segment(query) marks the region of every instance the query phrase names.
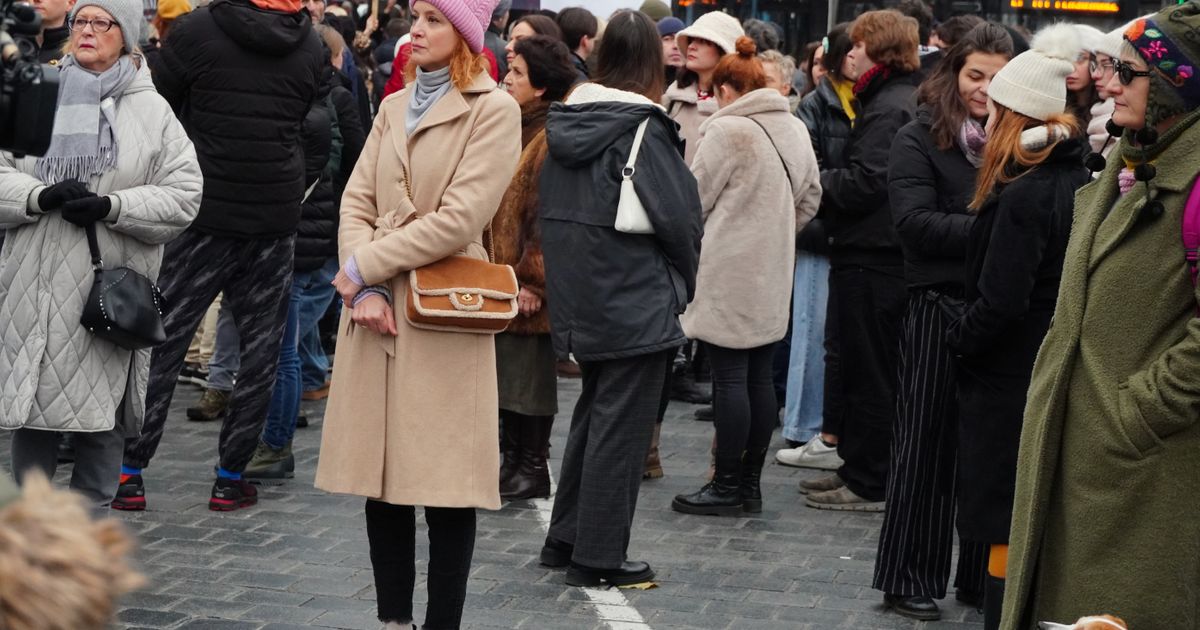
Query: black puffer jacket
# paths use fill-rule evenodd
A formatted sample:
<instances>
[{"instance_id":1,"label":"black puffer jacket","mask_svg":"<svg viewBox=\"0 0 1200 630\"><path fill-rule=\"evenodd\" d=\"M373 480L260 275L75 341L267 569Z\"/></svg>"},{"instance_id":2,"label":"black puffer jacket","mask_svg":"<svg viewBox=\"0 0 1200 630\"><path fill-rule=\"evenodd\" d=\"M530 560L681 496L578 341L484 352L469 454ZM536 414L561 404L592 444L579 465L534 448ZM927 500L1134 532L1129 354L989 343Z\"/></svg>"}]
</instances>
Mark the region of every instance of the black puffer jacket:
<instances>
[{"instance_id":1,"label":"black puffer jacket","mask_svg":"<svg viewBox=\"0 0 1200 630\"><path fill-rule=\"evenodd\" d=\"M829 78L823 78L814 91L804 97L795 114L806 124L821 170L845 168L847 164L847 147L852 130L852 124ZM826 256L830 253L827 232L820 214L797 235L797 249Z\"/></svg>"},{"instance_id":2,"label":"black puffer jacket","mask_svg":"<svg viewBox=\"0 0 1200 630\"><path fill-rule=\"evenodd\" d=\"M325 52L305 12L290 14L263 9L245 0L217 0L178 19L162 49L152 75L157 89L175 110L195 146L204 179L204 198L193 228L205 233L241 239L277 238L295 233L306 183L301 140L301 124L319 92Z\"/></svg>"},{"instance_id":3,"label":"black puffer jacket","mask_svg":"<svg viewBox=\"0 0 1200 630\"><path fill-rule=\"evenodd\" d=\"M891 149L888 174L888 193L893 217L900 239L904 256L906 281L910 287L948 285L958 289L963 283L967 240L975 218L966 211L974 192L976 169L967 159L956 144L947 150L938 150L931 132L932 115L928 108L923 107L918 110L916 119L900 130Z\"/></svg>"},{"instance_id":4,"label":"black puffer jacket","mask_svg":"<svg viewBox=\"0 0 1200 630\"><path fill-rule=\"evenodd\" d=\"M542 170L539 211L553 343L560 358L572 353L581 361L608 360L648 354L679 346L686 342L678 317L694 295L702 232L701 204L696 181L683 159L677 124L651 103L615 102L626 93L585 84L590 91L602 91L587 102L571 105L553 104L545 127L549 150ZM653 235L624 234L614 229L622 171L630 153L636 128L648 115L651 119L642 143L633 180L637 192L656 231Z\"/></svg>"},{"instance_id":5,"label":"black puffer jacket","mask_svg":"<svg viewBox=\"0 0 1200 630\"><path fill-rule=\"evenodd\" d=\"M889 76L877 75L857 96L855 124L847 150L847 165L840 168L822 167L821 182L823 191L821 212L832 250L831 258L834 265L846 264L893 268L903 267L899 238L893 223L888 197L887 174L890 149L900 129L914 118L916 80L913 74L893 73Z\"/></svg>"},{"instance_id":6,"label":"black puffer jacket","mask_svg":"<svg viewBox=\"0 0 1200 630\"><path fill-rule=\"evenodd\" d=\"M347 86L347 77L331 69L327 82L328 96L313 107L305 124L306 135L311 122L316 125L323 116L329 148L323 155L313 155L321 178L304 204L296 238L294 269L299 272L312 271L321 267L329 258L337 255L337 238L341 195L365 142L365 132L358 116L356 101ZM312 167L311 161L306 153L306 168Z\"/></svg>"}]
</instances>

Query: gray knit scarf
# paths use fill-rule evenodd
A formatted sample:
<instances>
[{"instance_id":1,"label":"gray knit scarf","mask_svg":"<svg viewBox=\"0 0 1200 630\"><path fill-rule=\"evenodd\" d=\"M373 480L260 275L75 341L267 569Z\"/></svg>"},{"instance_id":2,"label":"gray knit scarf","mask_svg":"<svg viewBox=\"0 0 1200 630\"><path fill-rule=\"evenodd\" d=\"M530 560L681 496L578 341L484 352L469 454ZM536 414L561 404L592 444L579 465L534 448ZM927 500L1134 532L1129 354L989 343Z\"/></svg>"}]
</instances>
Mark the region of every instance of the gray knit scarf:
<instances>
[{"instance_id":1,"label":"gray knit scarf","mask_svg":"<svg viewBox=\"0 0 1200 630\"><path fill-rule=\"evenodd\" d=\"M414 132L422 119L440 98L448 92L451 86L449 66L436 71L427 72L418 67L413 91L410 97L405 123L406 134L410 135Z\"/></svg>"},{"instance_id":2,"label":"gray knit scarf","mask_svg":"<svg viewBox=\"0 0 1200 630\"><path fill-rule=\"evenodd\" d=\"M87 182L89 178L115 167L118 149L113 126L116 120L115 102L136 76L138 69L128 54L124 55L109 69L101 73L94 73L79 66L72 55L68 55L62 61L60 67L60 85L51 141L46 155L37 161L37 177L48 185L70 179Z\"/></svg>"}]
</instances>

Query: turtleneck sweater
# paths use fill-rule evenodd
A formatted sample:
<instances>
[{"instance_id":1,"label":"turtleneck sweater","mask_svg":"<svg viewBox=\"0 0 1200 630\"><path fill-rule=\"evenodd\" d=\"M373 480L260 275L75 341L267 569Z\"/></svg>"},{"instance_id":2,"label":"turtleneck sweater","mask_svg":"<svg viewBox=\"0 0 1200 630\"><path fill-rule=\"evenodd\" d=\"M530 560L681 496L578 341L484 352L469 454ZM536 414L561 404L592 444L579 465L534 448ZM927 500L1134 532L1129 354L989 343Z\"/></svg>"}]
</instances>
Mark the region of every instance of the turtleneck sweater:
<instances>
[{"instance_id":1,"label":"turtleneck sweater","mask_svg":"<svg viewBox=\"0 0 1200 630\"><path fill-rule=\"evenodd\" d=\"M413 91L409 102L405 124L406 132L409 136L414 132L422 119L440 98L448 92L451 86L449 65L439 70L428 72L418 67Z\"/></svg>"}]
</instances>

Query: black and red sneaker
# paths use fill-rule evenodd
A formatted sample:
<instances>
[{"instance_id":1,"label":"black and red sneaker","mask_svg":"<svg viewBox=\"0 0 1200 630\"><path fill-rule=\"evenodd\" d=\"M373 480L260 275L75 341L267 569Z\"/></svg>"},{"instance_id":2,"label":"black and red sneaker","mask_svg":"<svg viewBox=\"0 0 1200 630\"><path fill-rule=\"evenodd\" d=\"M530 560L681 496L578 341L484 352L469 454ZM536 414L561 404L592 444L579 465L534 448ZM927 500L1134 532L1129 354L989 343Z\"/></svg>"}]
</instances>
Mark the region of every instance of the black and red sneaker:
<instances>
[{"instance_id":1,"label":"black and red sneaker","mask_svg":"<svg viewBox=\"0 0 1200 630\"><path fill-rule=\"evenodd\" d=\"M246 480L235 480L219 478L215 482L212 490L212 494L209 504L209 509L215 511L232 511L251 506L257 504L257 489Z\"/></svg>"},{"instance_id":2,"label":"black and red sneaker","mask_svg":"<svg viewBox=\"0 0 1200 630\"><path fill-rule=\"evenodd\" d=\"M127 511L142 511L146 509L145 489L141 474L133 475L121 474L119 485L116 495L110 504L112 509Z\"/></svg>"}]
</instances>

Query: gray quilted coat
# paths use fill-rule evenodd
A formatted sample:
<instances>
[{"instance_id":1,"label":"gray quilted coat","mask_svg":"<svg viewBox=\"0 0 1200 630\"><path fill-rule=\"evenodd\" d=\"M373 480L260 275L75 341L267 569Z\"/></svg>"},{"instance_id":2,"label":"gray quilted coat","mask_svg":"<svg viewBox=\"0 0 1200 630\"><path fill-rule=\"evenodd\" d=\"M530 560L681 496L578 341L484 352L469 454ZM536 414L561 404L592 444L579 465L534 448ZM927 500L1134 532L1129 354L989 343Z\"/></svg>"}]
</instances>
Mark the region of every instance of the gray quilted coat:
<instances>
[{"instance_id":1,"label":"gray quilted coat","mask_svg":"<svg viewBox=\"0 0 1200 630\"><path fill-rule=\"evenodd\" d=\"M34 176L37 159L0 152L0 229L8 230L0 255L0 429L26 428L73 432L100 432L119 426L129 435L137 435L142 423L151 350L132 352L94 337L80 325L81 311L94 280L85 230L63 220L58 212L30 213L29 200L45 185ZM124 266L157 280L163 253L163 245L183 232L193 220L201 202L202 176L193 146L165 100L156 92L145 64L116 103L117 167L86 182L95 193L115 197L114 208L120 208L116 220L97 223L101 252L105 268Z\"/></svg>"}]
</instances>

